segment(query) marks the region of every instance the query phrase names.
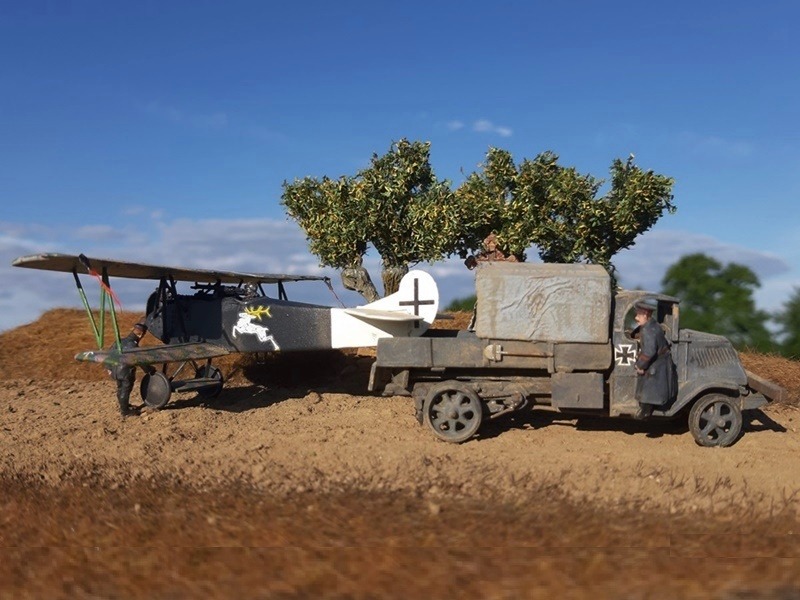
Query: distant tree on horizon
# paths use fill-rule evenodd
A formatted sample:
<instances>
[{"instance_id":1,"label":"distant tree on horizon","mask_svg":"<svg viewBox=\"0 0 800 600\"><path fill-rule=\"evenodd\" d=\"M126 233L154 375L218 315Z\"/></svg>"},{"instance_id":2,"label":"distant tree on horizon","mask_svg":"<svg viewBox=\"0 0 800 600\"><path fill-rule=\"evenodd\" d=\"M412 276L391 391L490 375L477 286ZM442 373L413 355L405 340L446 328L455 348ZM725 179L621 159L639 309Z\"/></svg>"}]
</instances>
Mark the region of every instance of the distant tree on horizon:
<instances>
[{"instance_id":1,"label":"distant tree on horizon","mask_svg":"<svg viewBox=\"0 0 800 600\"><path fill-rule=\"evenodd\" d=\"M477 301L477 296L475 294L464 297L454 299L445 307L445 311L449 312L472 311Z\"/></svg>"},{"instance_id":2,"label":"distant tree on horizon","mask_svg":"<svg viewBox=\"0 0 800 600\"><path fill-rule=\"evenodd\" d=\"M663 292L681 299L680 325L682 329L692 329L726 336L737 348L749 348L763 352L776 349L772 337L766 326L769 316L766 312L756 309L753 293L761 286L757 276L746 266L734 263L723 265L718 261L702 253L695 253L683 257L667 269L662 282Z\"/></svg>"},{"instance_id":3,"label":"distant tree on horizon","mask_svg":"<svg viewBox=\"0 0 800 600\"><path fill-rule=\"evenodd\" d=\"M780 350L783 355L793 359L800 359L800 288L795 288L789 299L784 303L783 307L774 317L775 322L780 326L779 331L782 337L780 344Z\"/></svg>"}]
</instances>

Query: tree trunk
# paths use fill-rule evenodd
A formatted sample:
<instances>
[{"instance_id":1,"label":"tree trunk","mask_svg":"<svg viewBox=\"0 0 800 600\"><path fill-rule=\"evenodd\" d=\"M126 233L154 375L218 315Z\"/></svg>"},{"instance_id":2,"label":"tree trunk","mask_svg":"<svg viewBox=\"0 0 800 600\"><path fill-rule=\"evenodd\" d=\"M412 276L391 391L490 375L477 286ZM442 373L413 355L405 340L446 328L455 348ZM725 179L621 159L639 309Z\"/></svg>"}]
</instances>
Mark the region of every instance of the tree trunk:
<instances>
[{"instance_id":1,"label":"tree trunk","mask_svg":"<svg viewBox=\"0 0 800 600\"><path fill-rule=\"evenodd\" d=\"M346 289L359 292L368 302L373 302L381 298L380 297L375 287L367 270L363 266L359 265L358 266L348 267L342 270L341 277L343 285Z\"/></svg>"},{"instance_id":2,"label":"tree trunk","mask_svg":"<svg viewBox=\"0 0 800 600\"><path fill-rule=\"evenodd\" d=\"M385 297L398 291L400 282L405 274L407 274L409 270L407 265L397 266L390 266L384 265L382 271L382 278Z\"/></svg>"}]
</instances>

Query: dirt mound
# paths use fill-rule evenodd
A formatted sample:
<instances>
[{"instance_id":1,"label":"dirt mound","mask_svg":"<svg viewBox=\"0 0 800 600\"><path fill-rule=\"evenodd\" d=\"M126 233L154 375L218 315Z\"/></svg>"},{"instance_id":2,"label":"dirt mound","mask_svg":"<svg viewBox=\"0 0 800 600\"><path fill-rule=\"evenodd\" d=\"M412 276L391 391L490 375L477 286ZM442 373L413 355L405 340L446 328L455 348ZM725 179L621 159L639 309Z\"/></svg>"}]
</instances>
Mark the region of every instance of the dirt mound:
<instances>
[{"instance_id":1,"label":"dirt mound","mask_svg":"<svg viewBox=\"0 0 800 600\"><path fill-rule=\"evenodd\" d=\"M47 312L36 321L0 334L0 380L19 379L52 380L99 381L107 379L107 374L101 365L78 362L74 358L77 353L97 348L92 329L84 311L75 309L55 309ZM258 384L268 380L272 383L289 384L304 379L314 382L340 373L347 359L375 355L370 348L362 351L338 351L262 356L235 354L215 359L215 364L220 367L227 381L247 381ZM118 312L120 335L125 336L142 316L132 312ZM113 344L113 329L109 318L105 325L106 337L103 348ZM142 346L156 346L161 342L148 334L141 341ZM316 365L315 369L308 369L308 364Z\"/></svg>"}]
</instances>

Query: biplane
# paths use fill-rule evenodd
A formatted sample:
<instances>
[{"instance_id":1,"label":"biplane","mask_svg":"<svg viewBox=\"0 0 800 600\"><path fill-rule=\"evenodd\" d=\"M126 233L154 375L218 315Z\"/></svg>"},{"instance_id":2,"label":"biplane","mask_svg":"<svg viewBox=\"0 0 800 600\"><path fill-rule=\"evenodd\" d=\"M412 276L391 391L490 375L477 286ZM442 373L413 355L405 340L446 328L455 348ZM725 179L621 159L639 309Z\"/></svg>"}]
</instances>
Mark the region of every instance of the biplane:
<instances>
[{"instance_id":1,"label":"biplane","mask_svg":"<svg viewBox=\"0 0 800 600\"><path fill-rule=\"evenodd\" d=\"M224 379L220 369L212 364L213 359L232 353L260 353L295 352L376 346L379 338L421 336L434 320L438 309L438 289L432 277L423 271L413 270L404 276L397 292L369 304L352 308L326 306L288 300L286 283L318 281L333 289L327 276L248 273L171 267L52 253L20 256L11 263L17 267L72 273L81 300L86 311L99 349L78 353L75 360L100 363L108 366L122 365L143 367L147 373L140 384L141 397L147 406L161 408L167 404L173 392L194 391L207 398L216 397L223 389ZM145 322L150 333L164 344L122 351L113 290L110 283L112 277L156 281L157 285L147 299ZM81 277L88 275L96 278L100 285L100 308L96 319L87 299ZM111 318L115 343L110 350L104 348L107 312ZM272 284L276 286L275 296L269 296L264 289ZM179 290L179 284L188 284L189 290Z\"/></svg>"}]
</instances>

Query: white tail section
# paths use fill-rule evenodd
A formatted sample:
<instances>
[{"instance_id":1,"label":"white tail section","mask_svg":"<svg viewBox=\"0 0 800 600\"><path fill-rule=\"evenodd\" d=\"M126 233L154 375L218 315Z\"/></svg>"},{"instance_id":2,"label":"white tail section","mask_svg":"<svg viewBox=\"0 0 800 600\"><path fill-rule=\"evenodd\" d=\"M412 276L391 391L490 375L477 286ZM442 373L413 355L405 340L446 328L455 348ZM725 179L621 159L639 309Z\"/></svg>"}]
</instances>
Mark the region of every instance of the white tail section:
<instances>
[{"instance_id":1,"label":"white tail section","mask_svg":"<svg viewBox=\"0 0 800 600\"><path fill-rule=\"evenodd\" d=\"M439 297L437 285L431 276L424 271L412 270L403 277L397 292L367 305L349 309L331 308L331 339L333 348L368 347L377 345L377 339L389 337L412 337L422 335L434 320L437 314Z\"/></svg>"}]
</instances>

